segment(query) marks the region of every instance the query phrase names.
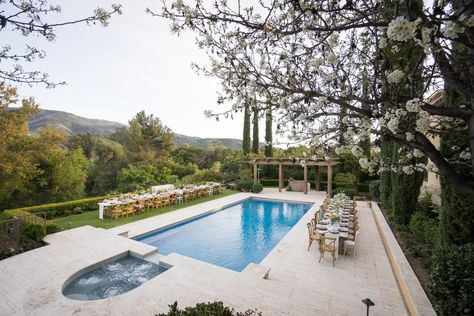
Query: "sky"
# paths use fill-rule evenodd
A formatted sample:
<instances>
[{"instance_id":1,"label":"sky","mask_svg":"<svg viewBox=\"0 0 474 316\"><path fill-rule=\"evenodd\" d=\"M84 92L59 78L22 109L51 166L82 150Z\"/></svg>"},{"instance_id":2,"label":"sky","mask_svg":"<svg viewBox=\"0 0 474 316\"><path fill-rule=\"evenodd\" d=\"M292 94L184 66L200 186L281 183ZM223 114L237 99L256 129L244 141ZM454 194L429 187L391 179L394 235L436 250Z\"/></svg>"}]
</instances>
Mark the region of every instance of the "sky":
<instances>
[{"instance_id":1,"label":"sky","mask_svg":"<svg viewBox=\"0 0 474 316\"><path fill-rule=\"evenodd\" d=\"M17 32L3 32L2 43L7 42L15 49L22 51L26 42L46 51L46 58L24 65L25 69L40 70L48 73L52 81L60 82L64 80L68 84L47 90L44 86L30 87L26 85L17 86L20 96L33 96L42 108L69 112L83 117L109 120L126 123L138 112L142 110L159 117L163 123L177 133L202 137L222 137L242 138L243 117L238 115L234 120L221 119L219 123L213 119L205 118L203 112L209 108L215 112L224 109L216 103L220 85L216 79L196 74L191 68L191 61L202 65L207 63L207 56L195 44L194 36L191 32L183 33L179 36L170 32L168 21L145 13L145 8L149 7L157 12L161 12L161 1L157 0L110 1L106 0L50 0L49 4L61 4L62 14L49 17L52 21L77 19L89 16L96 7L110 8L111 3L123 4L123 15L113 16L108 27L78 24L57 29L57 38L53 43L34 37L23 37Z\"/></svg>"}]
</instances>

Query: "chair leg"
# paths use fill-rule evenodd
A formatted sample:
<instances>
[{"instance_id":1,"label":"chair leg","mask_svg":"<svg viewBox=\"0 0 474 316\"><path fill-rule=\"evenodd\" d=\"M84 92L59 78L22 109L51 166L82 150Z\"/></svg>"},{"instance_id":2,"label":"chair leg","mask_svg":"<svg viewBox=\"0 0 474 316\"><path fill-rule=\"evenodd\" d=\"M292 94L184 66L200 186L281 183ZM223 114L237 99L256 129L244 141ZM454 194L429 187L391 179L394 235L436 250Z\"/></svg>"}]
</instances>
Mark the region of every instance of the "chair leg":
<instances>
[{"instance_id":1,"label":"chair leg","mask_svg":"<svg viewBox=\"0 0 474 316\"><path fill-rule=\"evenodd\" d=\"M309 251L310 248L312 244L312 240L309 240L309 243L307 251Z\"/></svg>"}]
</instances>

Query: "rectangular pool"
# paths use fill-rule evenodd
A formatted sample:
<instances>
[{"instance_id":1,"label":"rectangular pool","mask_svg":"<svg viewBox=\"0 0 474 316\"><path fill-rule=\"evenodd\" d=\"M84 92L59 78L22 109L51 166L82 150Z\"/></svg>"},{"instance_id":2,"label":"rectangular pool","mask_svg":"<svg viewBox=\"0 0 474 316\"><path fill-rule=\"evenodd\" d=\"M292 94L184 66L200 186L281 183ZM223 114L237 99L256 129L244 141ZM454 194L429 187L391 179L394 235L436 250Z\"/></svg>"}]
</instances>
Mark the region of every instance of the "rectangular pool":
<instances>
[{"instance_id":1,"label":"rectangular pool","mask_svg":"<svg viewBox=\"0 0 474 316\"><path fill-rule=\"evenodd\" d=\"M230 205L219 211L165 229L152 232L139 236L134 239L157 247L160 254L166 255L174 252L183 255L223 267L237 271L241 271L250 263L259 263L278 243L310 208L313 204L251 198L236 204Z\"/></svg>"}]
</instances>

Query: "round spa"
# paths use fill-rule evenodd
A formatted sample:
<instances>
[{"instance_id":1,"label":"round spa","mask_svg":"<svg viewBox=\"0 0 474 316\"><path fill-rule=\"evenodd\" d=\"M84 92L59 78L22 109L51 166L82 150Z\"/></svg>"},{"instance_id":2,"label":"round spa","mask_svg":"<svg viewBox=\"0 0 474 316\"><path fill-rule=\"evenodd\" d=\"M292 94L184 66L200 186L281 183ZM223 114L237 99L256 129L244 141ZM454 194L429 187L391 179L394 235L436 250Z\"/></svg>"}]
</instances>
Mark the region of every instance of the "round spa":
<instances>
[{"instance_id":1,"label":"round spa","mask_svg":"<svg viewBox=\"0 0 474 316\"><path fill-rule=\"evenodd\" d=\"M159 265L131 256L126 256L97 267L92 270L85 269L87 272L81 274L66 283L63 291L63 295L71 299L80 300L97 300L115 296L125 293L137 287L158 275L166 271L167 269Z\"/></svg>"}]
</instances>

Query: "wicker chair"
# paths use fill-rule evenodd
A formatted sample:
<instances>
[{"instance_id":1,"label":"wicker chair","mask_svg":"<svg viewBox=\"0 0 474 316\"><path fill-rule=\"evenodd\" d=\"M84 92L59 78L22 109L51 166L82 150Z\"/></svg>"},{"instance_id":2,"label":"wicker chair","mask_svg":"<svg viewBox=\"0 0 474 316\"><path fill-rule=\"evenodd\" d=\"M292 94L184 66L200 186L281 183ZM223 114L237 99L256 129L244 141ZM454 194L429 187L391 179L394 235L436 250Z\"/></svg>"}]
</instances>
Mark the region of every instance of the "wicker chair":
<instances>
[{"instance_id":1,"label":"wicker chair","mask_svg":"<svg viewBox=\"0 0 474 316\"><path fill-rule=\"evenodd\" d=\"M156 197L153 200L153 208L160 208L162 205L162 197L160 196Z\"/></svg>"},{"instance_id":2,"label":"wicker chair","mask_svg":"<svg viewBox=\"0 0 474 316\"><path fill-rule=\"evenodd\" d=\"M325 252L329 252L332 256L333 260L333 266L335 266L336 254L337 249L336 246L336 238L332 237L328 237L320 236L320 239L318 240L320 253L319 263L320 263L322 258L324 258L324 254Z\"/></svg>"},{"instance_id":3,"label":"wicker chair","mask_svg":"<svg viewBox=\"0 0 474 316\"><path fill-rule=\"evenodd\" d=\"M171 193L169 196L169 201L170 205L172 205L176 204L177 198L177 194L175 193Z\"/></svg>"},{"instance_id":4,"label":"wicker chair","mask_svg":"<svg viewBox=\"0 0 474 316\"><path fill-rule=\"evenodd\" d=\"M135 211L135 206L136 202L132 202L127 204L123 207L123 213L128 217L129 214L133 215Z\"/></svg>"}]
</instances>

